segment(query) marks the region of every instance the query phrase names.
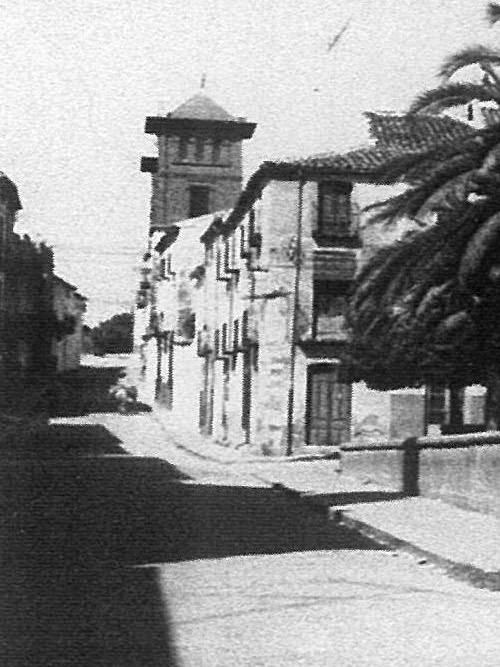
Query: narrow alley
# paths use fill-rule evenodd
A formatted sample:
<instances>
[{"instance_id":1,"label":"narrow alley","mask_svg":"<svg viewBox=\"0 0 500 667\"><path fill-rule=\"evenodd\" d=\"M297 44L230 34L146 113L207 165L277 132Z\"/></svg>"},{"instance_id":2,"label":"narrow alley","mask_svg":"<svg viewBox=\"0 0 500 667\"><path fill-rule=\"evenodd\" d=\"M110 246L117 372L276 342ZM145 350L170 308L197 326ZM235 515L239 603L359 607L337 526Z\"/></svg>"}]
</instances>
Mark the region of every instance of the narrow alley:
<instances>
[{"instance_id":1,"label":"narrow alley","mask_svg":"<svg viewBox=\"0 0 500 667\"><path fill-rule=\"evenodd\" d=\"M0 631L0 660L3 665L142 667L176 665L186 667L359 665L498 665L500 602L499 594L475 589L446 577L442 572L392 552L328 519L328 514L259 481L247 467L221 466L192 454L169 441L155 417L145 409L130 415L117 414L107 392L120 367L82 367L57 389L50 425L3 454L1 494L2 528L1 618L7 619Z\"/></svg>"}]
</instances>

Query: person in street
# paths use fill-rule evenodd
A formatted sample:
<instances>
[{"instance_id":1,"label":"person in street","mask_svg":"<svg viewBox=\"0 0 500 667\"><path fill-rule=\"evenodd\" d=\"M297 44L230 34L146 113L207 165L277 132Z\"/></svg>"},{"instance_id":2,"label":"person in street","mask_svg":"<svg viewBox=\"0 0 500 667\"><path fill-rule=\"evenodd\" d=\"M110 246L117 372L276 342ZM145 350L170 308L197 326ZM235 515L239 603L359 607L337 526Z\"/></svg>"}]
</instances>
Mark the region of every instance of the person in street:
<instances>
[{"instance_id":1,"label":"person in street","mask_svg":"<svg viewBox=\"0 0 500 667\"><path fill-rule=\"evenodd\" d=\"M118 411L122 414L129 412L137 402L137 388L128 381L126 371L121 371L116 382L109 390L110 395L114 398L118 405Z\"/></svg>"}]
</instances>

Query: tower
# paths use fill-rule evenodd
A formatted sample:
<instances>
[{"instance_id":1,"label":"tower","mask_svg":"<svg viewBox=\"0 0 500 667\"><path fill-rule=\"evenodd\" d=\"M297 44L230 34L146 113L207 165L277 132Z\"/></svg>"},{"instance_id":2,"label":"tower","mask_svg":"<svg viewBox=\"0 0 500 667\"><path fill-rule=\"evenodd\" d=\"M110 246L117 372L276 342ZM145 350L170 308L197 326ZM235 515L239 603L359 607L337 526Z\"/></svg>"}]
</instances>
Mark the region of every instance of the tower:
<instances>
[{"instance_id":1,"label":"tower","mask_svg":"<svg viewBox=\"0 0 500 667\"><path fill-rule=\"evenodd\" d=\"M201 91L165 116L154 116L146 118L145 133L157 135L158 157L142 157L141 171L152 173L152 190L150 224L150 231L164 230L180 220L230 208L232 207L241 191L242 177L242 141L252 137L256 124L247 122L245 118L235 118Z\"/></svg>"}]
</instances>

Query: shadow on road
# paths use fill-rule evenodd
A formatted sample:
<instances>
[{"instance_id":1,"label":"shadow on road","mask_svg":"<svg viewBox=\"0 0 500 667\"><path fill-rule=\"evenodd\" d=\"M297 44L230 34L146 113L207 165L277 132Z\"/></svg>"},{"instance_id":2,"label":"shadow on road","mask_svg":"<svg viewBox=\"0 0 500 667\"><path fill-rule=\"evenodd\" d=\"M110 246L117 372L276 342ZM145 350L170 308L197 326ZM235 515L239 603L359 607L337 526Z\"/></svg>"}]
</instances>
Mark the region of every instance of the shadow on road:
<instances>
[{"instance_id":1,"label":"shadow on road","mask_svg":"<svg viewBox=\"0 0 500 667\"><path fill-rule=\"evenodd\" d=\"M57 568L3 570L0 574L0 661L7 667L172 667L179 664L176 658L167 607L162 595L156 568L109 567L98 569L86 568L80 571L62 566Z\"/></svg>"},{"instance_id":2,"label":"shadow on road","mask_svg":"<svg viewBox=\"0 0 500 667\"><path fill-rule=\"evenodd\" d=\"M328 521L324 512L313 512L306 504L272 489L207 485L183 481L181 472L159 459L106 455L89 457L62 456L58 459L13 460L0 467L0 662L11 667L93 666L120 667L162 667L176 664L167 607L157 577L157 564L186 560L331 549L379 549L375 543Z\"/></svg>"},{"instance_id":3,"label":"shadow on road","mask_svg":"<svg viewBox=\"0 0 500 667\"><path fill-rule=\"evenodd\" d=\"M54 460L12 461L0 468L0 508L2 519L0 530L0 567L53 567L60 566L73 568L131 566L193 559L325 549L377 549L373 542L329 521L324 511L313 512L302 500L285 497L281 492L266 488L236 487L185 483L185 476L173 466L158 459L121 456L69 457Z\"/></svg>"},{"instance_id":4,"label":"shadow on road","mask_svg":"<svg viewBox=\"0 0 500 667\"><path fill-rule=\"evenodd\" d=\"M30 432L23 434L22 437L7 439L3 442L0 448L0 456L3 460L8 459L18 459L23 461L75 457L113 455L127 455L127 451L121 446L121 441L102 425L49 424L49 425L38 426Z\"/></svg>"},{"instance_id":5,"label":"shadow on road","mask_svg":"<svg viewBox=\"0 0 500 667\"><path fill-rule=\"evenodd\" d=\"M58 376L56 383L52 386L45 397L50 417L60 417L79 416L91 413L108 412L117 412L117 403L109 394L110 387L116 383L120 372L124 370L123 366L100 367L82 366L77 369ZM134 406L134 412L149 411L150 407L144 404L139 403Z\"/></svg>"},{"instance_id":6,"label":"shadow on road","mask_svg":"<svg viewBox=\"0 0 500 667\"><path fill-rule=\"evenodd\" d=\"M192 481L171 464L159 459L127 456L119 440L101 425L75 425L58 424L41 429L20 449L4 452L0 467L0 664L16 667L166 667L177 664L167 605L157 574L159 564L178 561L331 549L379 549L375 543L328 521L325 511L314 512L303 502L272 489L201 484ZM109 369L91 369L104 387L111 376L101 372Z\"/></svg>"},{"instance_id":7,"label":"shadow on road","mask_svg":"<svg viewBox=\"0 0 500 667\"><path fill-rule=\"evenodd\" d=\"M148 519L153 499L152 490L187 477L169 463L155 459L135 459L127 454L120 441L102 425L78 425L56 424L36 429L22 442L8 440L1 449L0 466L0 664L10 667L159 667L176 665L167 607L157 578L157 567L135 567L136 533L139 540L153 528ZM128 540L134 542L132 552L127 545ZM154 536L148 535L149 544L154 542Z\"/></svg>"}]
</instances>

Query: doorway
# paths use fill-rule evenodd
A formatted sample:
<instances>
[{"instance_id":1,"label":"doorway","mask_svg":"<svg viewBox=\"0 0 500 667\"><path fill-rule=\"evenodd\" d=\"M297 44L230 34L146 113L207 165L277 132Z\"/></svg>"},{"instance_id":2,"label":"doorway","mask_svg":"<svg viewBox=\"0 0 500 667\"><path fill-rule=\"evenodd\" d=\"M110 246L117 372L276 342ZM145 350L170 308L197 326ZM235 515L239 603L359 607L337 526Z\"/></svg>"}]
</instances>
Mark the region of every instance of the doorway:
<instances>
[{"instance_id":1,"label":"doorway","mask_svg":"<svg viewBox=\"0 0 500 667\"><path fill-rule=\"evenodd\" d=\"M337 445L350 439L350 431L352 393L351 384L345 381L340 364L326 363L308 365L307 375L306 432L306 443L312 445Z\"/></svg>"}]
</instances>

